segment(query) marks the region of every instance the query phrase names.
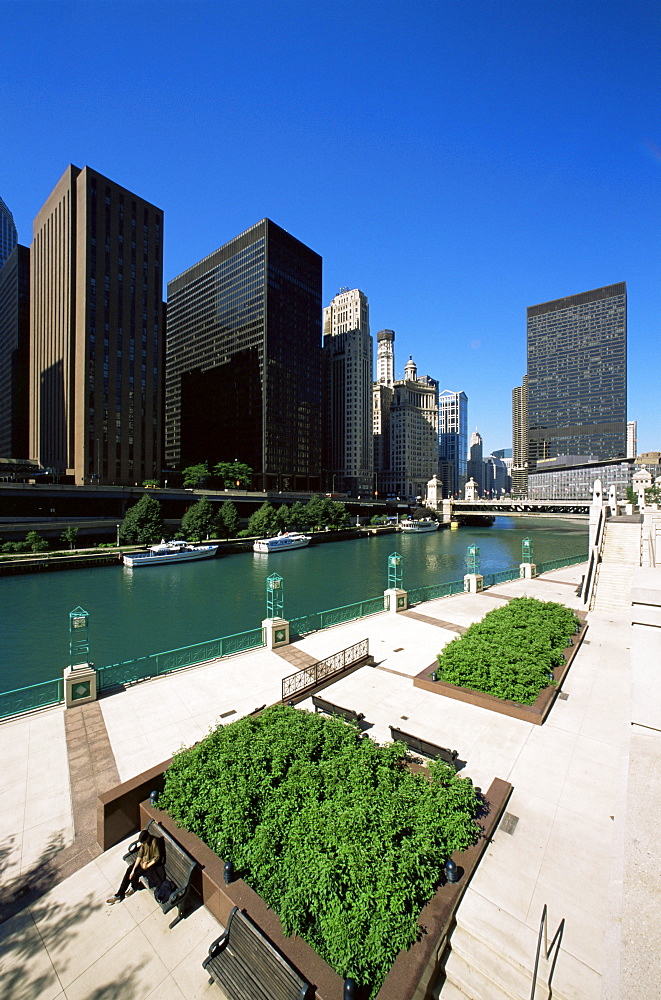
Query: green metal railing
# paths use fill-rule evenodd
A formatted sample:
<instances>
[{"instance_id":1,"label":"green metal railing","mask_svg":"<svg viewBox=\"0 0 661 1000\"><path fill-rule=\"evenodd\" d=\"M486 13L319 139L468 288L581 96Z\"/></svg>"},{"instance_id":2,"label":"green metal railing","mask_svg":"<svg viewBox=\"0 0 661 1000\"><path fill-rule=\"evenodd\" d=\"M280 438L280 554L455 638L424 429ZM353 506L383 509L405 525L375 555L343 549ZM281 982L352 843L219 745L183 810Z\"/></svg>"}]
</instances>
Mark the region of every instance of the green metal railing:
<instances>
[{"instance_id":1,"label":"green metal railing","mask_svg":"<svg viewBox=\"0 0 661 1000\"><path fill-rule=\"evenodd\" d=\"M299 638L307 634L335 625L358 619L388 610L386 597L381 596L359 602L339 608L318 612L290 620L290 639Z\"/></svg>"},{"instance_id":2,"label":"green metal railing","mask_svg":"<svg viewBox=\"0 0 661 1000\"><path fill-rule=\"evenodd\" d=\"M495 573L485 573L483 577L483 587L490 587L502 583L510 581L514 579L518 579L520 575L520 569L518 565Z\"/></svg>"},{"instance_id":3,"label":"green metal railing","mask_svg":"<svg viewBox=\"0 0 661 1000\"><path fill-rule=\"evenodd\" d=\"M444 583L417 588L413 588L407 591L407 599L409 607L417 604L464 592L464 584L463 579L459 581L452 581Z\"/></svg>"},{"instance_id":4,"label":"green metal railing","mask_svg":"<svg viewBox=\"0 0 661 1000\"><path fill-rule=\"evenodd\" d=\"M60 703L64 700L63 685L63 677L6 692L0 693L0 718L4 718L33 710Z\"/></svg>"},{"instance_id":5,"label":"green metal railing","mask_svg":"<svg viewBox=\"0 0 661 1000\"><path fill-rule=\"evenodd\" d=\"M196 644L109 665L97 669L97 685L99 692L147 678L163 675L179 669L262 646L265 642L262 627L249 631Z\"/></svg>"},{"instance_id":6,"label":"green metal railing","mask_svg":"<svg viewBox=\"0 0 661 1000\"><path fill-rule=\"evenodd\" d=\"M537 575L558 569L573 565L579 564L588 561L589 553L585 553L580 555L561 558L559 559L547 561L537 565Z\"/></svg>"}]
</instances>

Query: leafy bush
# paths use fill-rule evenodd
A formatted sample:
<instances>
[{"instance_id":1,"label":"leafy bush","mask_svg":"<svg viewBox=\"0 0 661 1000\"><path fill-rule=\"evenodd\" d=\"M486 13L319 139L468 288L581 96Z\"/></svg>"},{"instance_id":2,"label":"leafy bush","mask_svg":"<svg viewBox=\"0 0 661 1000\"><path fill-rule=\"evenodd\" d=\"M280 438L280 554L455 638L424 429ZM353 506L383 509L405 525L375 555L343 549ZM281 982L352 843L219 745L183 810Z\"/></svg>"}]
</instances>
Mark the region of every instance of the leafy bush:
<instances>
[{"instance_id":1,"label":"leafy bush","mask_svg":"<svg viewBox=\"0 0 661 1000\"><path fill-rule=\"evenodd\" d=\"M435 891L445 860L455 851L476 842L478 796L470 780L457 777L453 769L440 762L431 764L429 780L401 766L407 748L397 743L381 747L346 722L279 705L264 712L259 718L247 717L214 731L201 743L178 754L167 772L159 806L169 811L177 823L193 832L221 857L230 860L281 919L286 934L300 934L340 975L370 986L375 995L400 949L410 947L418 937L417 915Z\"/></svg>"},{"instance_id":2,"label":"leafy bush","mask_svg":"<svg viewBox=\"0 0 661 1000\"><path fill-rule=\"evenodd\" d=\"M482 621L471 625L464 635L451 641L438 656L437 679L528 705L534 702L542 689L549 685L549 672L563 661L563 652L580 622L574 612L560 604L523 597L513 599L506 605L489 612Z\"/></svg>"}]
</instances>

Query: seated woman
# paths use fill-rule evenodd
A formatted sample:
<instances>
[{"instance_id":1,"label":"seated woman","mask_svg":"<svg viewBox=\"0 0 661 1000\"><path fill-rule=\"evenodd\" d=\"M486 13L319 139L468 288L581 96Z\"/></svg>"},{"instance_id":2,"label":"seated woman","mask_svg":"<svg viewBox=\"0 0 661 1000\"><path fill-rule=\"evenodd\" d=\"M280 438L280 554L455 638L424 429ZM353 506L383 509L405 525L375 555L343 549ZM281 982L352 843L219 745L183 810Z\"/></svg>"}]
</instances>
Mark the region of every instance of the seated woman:
<instances>
[{"instance_id":1,"label":"seated woman","mask_svg":"<svg viewBox=\"0 0 661 1000\"><path fill-rule=\"evenodd\" d=\"M162 881L161 838L153 836L143 829L139 835L140 845L135 863L128 865L119 888L115 895L107 899L106 903L110 905L122 900L140 888L140 878L144 877L152 888Z\"/></svg>"}]
</instances>

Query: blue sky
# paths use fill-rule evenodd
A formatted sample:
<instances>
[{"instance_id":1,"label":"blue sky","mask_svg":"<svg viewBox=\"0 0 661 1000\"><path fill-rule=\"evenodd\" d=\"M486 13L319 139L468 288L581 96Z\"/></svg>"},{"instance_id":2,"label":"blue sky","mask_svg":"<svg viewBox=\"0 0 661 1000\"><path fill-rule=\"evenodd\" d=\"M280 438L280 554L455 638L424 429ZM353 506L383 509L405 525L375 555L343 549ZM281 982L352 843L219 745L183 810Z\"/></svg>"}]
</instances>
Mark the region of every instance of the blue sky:
<instances>
[{"instance_id":1,"label":"blue sky","mask_svg":"<svg viewBox=\"0 0 661 1000\"><path fill-rule=\"evenodd\" d=\"M359 287L369 296L371 329L394 328L396 374L412 354L420 373L439 379L442 388L467 391L470 429L479 427L487 451L511 445L511 390L524 375L526 306L625 280L629 298L629 419L638 419L638 451L661 449L660 377L659 184L661 180L661 6L654 0L462 0L215 0L125 2L121 0L0 0L0 194L14 215L21 243L30 244L33 218L68 164L89 165L162 208L165 214L165 279L170 279L266 215L324 256L324 302L344 286Z\"/></svg>"}]
</instances>

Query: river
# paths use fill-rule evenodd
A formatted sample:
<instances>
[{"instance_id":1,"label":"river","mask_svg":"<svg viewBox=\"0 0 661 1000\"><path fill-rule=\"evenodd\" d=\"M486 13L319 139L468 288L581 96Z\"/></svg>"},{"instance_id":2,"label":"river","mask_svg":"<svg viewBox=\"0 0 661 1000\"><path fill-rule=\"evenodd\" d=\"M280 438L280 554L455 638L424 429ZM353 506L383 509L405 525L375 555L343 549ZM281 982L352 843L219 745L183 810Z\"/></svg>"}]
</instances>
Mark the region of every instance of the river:
<instances>
[{"instance_id":1,"label":"river","mask_svg":"<svg viewBox=\"0 0 661 1000\"><path fill-rule=\"evenodd\" d=\"M404 590L463 578L467 548L473 542L479 546L482 573L496 572L521 562L521 539L532 538L536 563L588 552L588 520L574 521L534 516L525 518L498 518L492 527L446 530L418 535L390 534L321 545L271 556L246 553L229 555L209 561L129 570L119 566L0 577L0 692L58 677L69 661L69 612L81 605L90 615L90 658L99 666L257 628L266 614L266 577L275 571L284 579L284 616L293 618L379 596L387 586L387 557L396 549L402 556Z\"/></svg>"}]
</instances>

